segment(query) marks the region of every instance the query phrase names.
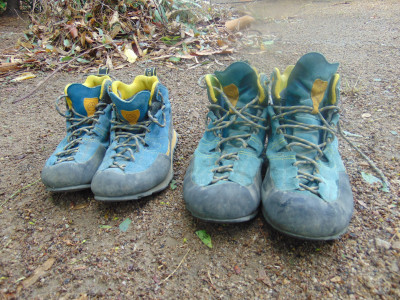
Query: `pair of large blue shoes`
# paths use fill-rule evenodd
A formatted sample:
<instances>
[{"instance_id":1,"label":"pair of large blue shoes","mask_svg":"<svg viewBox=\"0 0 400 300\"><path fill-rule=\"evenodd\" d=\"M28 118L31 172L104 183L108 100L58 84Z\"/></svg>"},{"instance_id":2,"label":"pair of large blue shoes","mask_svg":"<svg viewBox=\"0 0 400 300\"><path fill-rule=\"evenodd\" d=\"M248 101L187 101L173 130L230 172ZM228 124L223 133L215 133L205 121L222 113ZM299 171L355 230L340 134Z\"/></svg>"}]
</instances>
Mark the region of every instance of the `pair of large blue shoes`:
<instances>
[{"instance_id":1,"label":"pair of large blue shoes","mask_svg":"<svg viewBox=\"0 0 400 300\"><path fill-rule=\"evenodd\" d=\"M232 63L225 71L207 75L203 78L210 102L207 128L194 154L185 176L183 188L184 197L188 210L196 217L206 221L228 223L248 221L256 216L261 206L266 221L279 231L298 238L317 240L336 239L347 230L353 210L353 199L349 180L338 151L336 128L338 121L339 83L338 64L329 64L321 54L309 53L302 57L295 66L289 66L282 75L276 68L269 79L245 62ZM167 186L172 177L172 156L176 141L176 134L172 127L171 111L166 89L160 84L155 76L138 76L130 86L117 81L113 82L106 76L89 76L84 85L68 85L64 94L67 99L67 135L47 162L41 178L50 191L76 190L91 187L96 199L106 201L116 201L136 199L160 190Z\"/></svg>"},{"instance_id":2,"label":"pair of large blue shoes","mask_svg":"<svg viewBox=\"0 0 400 300\"><path fill-rule=\"evenodd\" d=\"M313 240L325 240L336 239L347 230L353 212L353 198L349 180L339 153L336 135L336 127L339 120L338 108L339 96L339 76L336 72L339 64L329 64L320 53L310 53L303 56L295 66L288 66L282 75L276 68L270 78L243 62L234 63L222 72L216 72L212 75L206 75L204 79L210 102L206 131L199 144L185 176L183 189L185 202L189 211L196 217L205 221L231 223L246 221L256 216L260 207L265 218L270 225L281 232L294 237Z\"/></svg>"},{"instance_id":3,"label":"pair of large blue shoes","mask_svg":"<svg viewBox=\"0 0 400 300\"><path fill-rule=\"evenodd\" d=\"M104 201L121 201L138 199L166 188L173 177L173 170L172 166L173 154L177 140L177 135L173 128L170 103L167 89L159 81L151 72L147 76L143 75L137 76L130 85L117 81L113 82L107 74L89 75L83 84L73 84L66 86L64 95L57 100L56 107L60 114L66 117L67 134L47 161L41 173L42 180L48 190L56 192L73 191L91 188L97 200ZM67 110L65 114L60 111L58 103L61 98L66 98Z\"/></svg>"}]
</instances>

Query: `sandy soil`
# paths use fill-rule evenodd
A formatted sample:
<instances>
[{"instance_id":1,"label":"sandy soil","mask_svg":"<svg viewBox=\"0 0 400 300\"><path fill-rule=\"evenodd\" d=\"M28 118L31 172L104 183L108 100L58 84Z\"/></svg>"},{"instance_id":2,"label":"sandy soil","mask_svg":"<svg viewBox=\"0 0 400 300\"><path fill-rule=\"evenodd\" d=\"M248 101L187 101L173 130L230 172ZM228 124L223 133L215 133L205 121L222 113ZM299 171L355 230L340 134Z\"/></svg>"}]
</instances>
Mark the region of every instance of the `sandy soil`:
<instances>
[{"instance_id":1,"label":"sandy soil","mask_svg":"<svg viewBox=\"0 0 400 300\"><path fill-rule=\"evenodd\" d=\"M47 192L39 179L42 167L65 133L65 120L54 110L54 101L68 83L81 81L81 74L61 72L29 98L17 104L11 104L12 100L34 88L47 74L39 74L37 78L19 83L0 83L0 299L29 298L41 299L144 298L204 298L209 299L226 298L334 299L400 298L399 281L400 246L399 219L400 173L400 126L397 109L400 104L400 74L398 68L400 57L400 6L397 1L356 0L352 1L321 1L262 1L239 8L253 13L258 20L256 28L275 40L264 52L252 48L230 56L208 57L211 63L190 70L185 63L176 65L162 63L142 62L112 73L120 80L130 82L148 66L157 66L160 79L169 89L173 108L175 127L179 135L179 142L175 155L174 168L177 187L135 202L106 204L95 201L90 191L55 194ZM275 66L281 69L296 62L302 55L311 51L322 52L330 62L339 62L342 81L341 118L344 130L360 136L351 138L376 164L387 176L391 184L390 193L381 192L379 184L371 185L363 180L361 172L374 173L370 166L341 138L340 150L351 180L355 203L354 215L347 234L333 242L307 242L290 238L273 231L260 214L251 222L234 225L220 225L204 223L195 219L186 211L182 195L182 181L189 159L203 133L208 100L205 91L196 84L201 75L223 69L235 60L247 60L262 72L270 73ZM4 50L21 33L21 26L0 19L0 50ZM208 249L194 234L203 228L212 236L213 249ZM133 220L127 232L120 232L119 225L126 218Z\"/></svg>"}]
</instances>

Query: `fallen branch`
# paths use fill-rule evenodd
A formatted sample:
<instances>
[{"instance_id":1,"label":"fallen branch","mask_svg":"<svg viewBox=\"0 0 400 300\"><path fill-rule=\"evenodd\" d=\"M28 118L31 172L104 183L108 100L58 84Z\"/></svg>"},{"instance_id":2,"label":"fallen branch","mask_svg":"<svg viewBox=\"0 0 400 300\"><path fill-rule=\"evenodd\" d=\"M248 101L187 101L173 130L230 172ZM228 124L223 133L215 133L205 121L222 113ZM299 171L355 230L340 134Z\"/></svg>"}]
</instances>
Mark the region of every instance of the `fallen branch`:
<instances>
[{"instance_id":1,"label":"fallen branch","mask_svg":"<svg viewBox=\"0 0 400 300\"><path fill-rule=\"evenodd\" d=\"M38 85L31 91L27 94L13 101L12 104L18 103L19 102L33 95L39 88L41 86L51 78L59 71L70 64L75 61L82 56L83 56L96 49L102 48L111 44L106 43L95 47L88 50L65 63L61 65L56 69L48 76L45 79L38 83Z\"/></svg>"},{"instance_id":2,"label":"fallen branch","mask_svg":"<svg viewBox=\"0 0 400 300\"><path fill-rule=\"evenodd\" d=\"M162 284L170 278L179 268L183 262L190 251L190 249L188 249L188 250L178 265L174 271L163 280L162 280L161 284Z\"/></svg>"},{"instance_id":3,"label":"fallen branch","mask_svg":"<svg viewBox=\"0 0 400 300\"><path fill-rule=\"evenodd\" d=\"M15 192L7 199L0 204L0 208L4 205L10 200L21 193L22 192L28 188L34 185L40 181L42 179L37 179L37 180L21 188Z\"/></svg>"},{"instance_id":4,"label":"fallen branch","mask_svg":"<svg viewBox=\"0 0 400 300\"><path fill-rule=\"evenodd\" d=\"M338 130L341 137L345 139L348 144L354 149L367 161L370 166L378 175L380 177L382 181L383 189L385 189L385 187L388 191L390 188L390 184L383 172L379 169L373 161L366 155L353 143L346 137L341 128L341 126L339 122L338 123Z\"/></svg>"}]
</instances>

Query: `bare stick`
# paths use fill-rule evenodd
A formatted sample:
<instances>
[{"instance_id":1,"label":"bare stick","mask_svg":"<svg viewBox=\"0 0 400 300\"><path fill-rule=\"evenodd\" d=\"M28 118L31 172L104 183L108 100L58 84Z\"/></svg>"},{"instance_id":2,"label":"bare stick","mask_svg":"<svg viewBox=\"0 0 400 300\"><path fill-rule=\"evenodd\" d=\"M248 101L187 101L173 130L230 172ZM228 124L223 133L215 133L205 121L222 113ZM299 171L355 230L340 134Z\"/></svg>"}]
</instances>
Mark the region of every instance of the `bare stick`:
<instances>
[{"instance_id":1,"label":"bare stick","mask_svg":"<svg viewBox=\"0 0 400 300\"><path fill-rule=\"evenodd\" d=\"M75 61L80 57L87 54L88 53L93 50L101 48L106 46L110 44L103 44L88 50L81 54L77 56L65 63L61 65L50 74L50 75L40 82L38 84L34 89L27 94L13 101L12 104L13 104L17 103L27 98L35 93L39 88L41 86L57 73L57 72L61 70L68 65Z\"/></svg>"},{"instance_id":2,"label":"bare stick","mask_svg":"<svg viewBox=\"0 0 400 300\"><path fill-rule=\"evenodd\" d=\"M188 250L178 265L175 270L162 281L161 284L168 280L179 268L183 262L190 251L190 249L188 249Z\"/></svg>"},{"instance_id":3,"label":"bare stick","mask_svg":"<svg viewBox=\"0 0 400 300\"><path fill-rule=\"evenodd\" d=\"M3 202L0 204L0 208L4 205L11 199L18 195L28 188L34 185L40 181L42 179L37 179L37 180L21 188L15 192L8 198Z\"/></svg>"},{"instance_id":4,"label":"bare stick","mask_svg":"<svg viewBox=\"0 0 400 300\"><path fill-rule=\"evenodd\" d=\"M345 139L351 147L357 151L368 163L374 171L378 174L382 181L383 188L387 188L389 191L390 185L390 184L383 172L379 169L373 161L366 155L353 143L344 135L339 122L338 123L338 132L340 133L341 137Z\"/></svg>"}]
</instances>

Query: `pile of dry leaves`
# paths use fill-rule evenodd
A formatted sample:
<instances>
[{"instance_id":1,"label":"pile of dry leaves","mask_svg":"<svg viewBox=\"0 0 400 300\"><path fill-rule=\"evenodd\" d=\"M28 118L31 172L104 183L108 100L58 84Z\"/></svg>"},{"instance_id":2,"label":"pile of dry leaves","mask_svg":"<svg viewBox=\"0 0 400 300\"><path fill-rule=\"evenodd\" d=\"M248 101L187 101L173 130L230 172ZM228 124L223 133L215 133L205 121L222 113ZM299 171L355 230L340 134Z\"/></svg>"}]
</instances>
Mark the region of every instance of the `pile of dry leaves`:
<instances>
[{"instance_id":1,"label":"pile of dry leaves","mask_svg":"<svg viewBox=\"0 0 400 300\"><path fill-rule=\"evenodd\" d=\"M62 62L68 62L72 68L84 69L94 65L105 65L111 69L120 68L139 59L166 60L177 63L183 59L194 59L198 63L198 57L220 54L230 54L243 45L250 45L263 48L263 40L257 33L243 40L243 35L240 31L255 20L248 16L236 19L239 15L232 10L225 7L210 7L209 3L201 0L108 0L104 1L96 0L41 1L40 13L31 14L31 23L24 36L18 43L15 56L7 55L7 60L0 63L0 74L12 69L22 68L53 69Z\"/></svg>"}]
</instances>

